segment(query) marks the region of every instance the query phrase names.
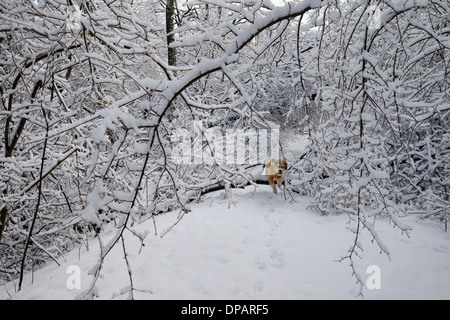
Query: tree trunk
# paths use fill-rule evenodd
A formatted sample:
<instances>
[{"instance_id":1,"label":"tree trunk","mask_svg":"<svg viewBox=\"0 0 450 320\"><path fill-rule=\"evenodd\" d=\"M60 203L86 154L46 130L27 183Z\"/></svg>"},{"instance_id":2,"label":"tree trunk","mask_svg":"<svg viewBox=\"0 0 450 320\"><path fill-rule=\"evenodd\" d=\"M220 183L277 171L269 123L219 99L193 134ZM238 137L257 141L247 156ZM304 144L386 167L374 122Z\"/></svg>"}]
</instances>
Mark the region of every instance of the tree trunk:
<instances>
[{"instance_id":1,"label":"tree trunk","mask_svg":"<svg viewBox=\"0 0 450 320\"><path fill-rule=\"evenodd\" d=\"M167 0L166 3L166 30L167 34L168 56L168 64L172 66L176 66L176 49L172 47L170 47L173 42L175 41L175 37L173 33L174 29L175 2L177 0Z\"/></svg>"}]
</instances>

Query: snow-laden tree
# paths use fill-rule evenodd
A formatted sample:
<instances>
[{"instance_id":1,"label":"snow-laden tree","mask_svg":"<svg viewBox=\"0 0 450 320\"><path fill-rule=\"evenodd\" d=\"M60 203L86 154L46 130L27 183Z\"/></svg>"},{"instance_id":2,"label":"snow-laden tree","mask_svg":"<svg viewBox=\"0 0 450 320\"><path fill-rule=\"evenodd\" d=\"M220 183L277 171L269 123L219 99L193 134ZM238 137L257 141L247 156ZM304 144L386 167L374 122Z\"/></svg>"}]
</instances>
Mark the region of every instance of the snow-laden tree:
<instances>
[{"instance_id":1,"label":"snow-laden tree","mask_svg":"<svg viewBox=\"0 0 450 320\"><path fill-rule=\"evenodd\" d=\"M87 1L81 3L61 1L3 1L0 5L1 86L0 91L2 100L1 121L1 187L2 192L0 238L1 242L2 276L10 277L41 264L50 257L57 261L60 254L85 237L85 227L79 213L91 197L91 190L96 190L98 176L97 161L108 161L102 159L106 146L116 146L123 133L133 129L127 127L128 114L124 111L111 111L109 107L113 101L119 100L140 88L138 77L144 73L151 74L153 68L149 56L159 41L155 34L160 28L136 17L130 4ZM110 127L103 126L101 121L107 117Z\"/></svg>"},{"instance_id":2,"label":"snow-laden tree","mask_svg":"<svg viewBox=\"0 0 450 320\"><path fill-rule=\"evenodd\" d=\"M133 284L133 267L129 264L124 234L130 232L143 242L146 235L135 232L134 225L169 210L179 210L179 220L189 211L189 204L209 190L224 188L231 204L233 200L232 188L256 182L250 170L254 164L238 162L235 154L223 161L223 137L228 132L253 132L274 128L274 123L307 131L312 141L308 151L293 162L290 172L299 174L301 184L293 182L286 191L306 190L314 196L314 208L323 213L348 213L355 240L347 256L359 283L364 284L352 262L361 252L360 234L365 228L386 255L390 251L375 232L374 219L386 216L403 231L407 231L398 218L399 212L421 212L448 222L449 123L448 86L449 46L449 4L444 1L333 1L303 0L276 7L269 0L133 1L56 0L46 1L6 1L0 3L0 93L1 97L0 222L1 273L3 279L10 279L50 259L58 261L64 252L106 228L114 228L115 234L107 244L98 236L101 252L98 263L92 270L93 284L79 297L90 298L96 295L95 285L106 257L114 246L121 245L131 285L122 291L132 298L134 290L145 290ZM174 26L164 27L168 2L176 5L172 14Z\"/></svg>"}]
</instances>

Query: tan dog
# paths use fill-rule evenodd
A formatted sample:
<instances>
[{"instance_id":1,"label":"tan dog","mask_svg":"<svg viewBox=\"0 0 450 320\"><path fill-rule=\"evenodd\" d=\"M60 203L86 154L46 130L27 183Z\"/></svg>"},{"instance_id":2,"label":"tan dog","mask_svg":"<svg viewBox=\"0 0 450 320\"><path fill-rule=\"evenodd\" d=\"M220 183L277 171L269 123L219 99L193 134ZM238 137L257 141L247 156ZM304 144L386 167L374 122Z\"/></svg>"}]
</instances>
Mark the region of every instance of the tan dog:
<instances>
[{"instance_id":1,"label":"tan dog","mask_svg":"<svg viewBox=\"0 0 450 320\"><path fill-rule=\"evenodd\" d=\"M265 173L268 177L269 182L272 187L274 193L277 193L276 183L281 188L282 183L284 176L284 174L287 169L287 164L286 160L282 159L274 159L268 158L265 165Z\"/></svg>"}]
</instances>

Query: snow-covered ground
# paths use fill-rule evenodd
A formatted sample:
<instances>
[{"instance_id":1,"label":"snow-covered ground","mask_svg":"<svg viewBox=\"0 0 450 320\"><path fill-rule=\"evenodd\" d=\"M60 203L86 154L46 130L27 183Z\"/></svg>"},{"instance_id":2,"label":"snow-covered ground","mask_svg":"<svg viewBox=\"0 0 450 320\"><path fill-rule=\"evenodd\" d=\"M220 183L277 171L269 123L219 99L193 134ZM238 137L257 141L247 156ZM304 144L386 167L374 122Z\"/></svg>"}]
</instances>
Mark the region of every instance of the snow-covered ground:
<instances>
[{"instance_id":1,"label":"snow-covered ground","mask_svg":"<svg viewBox=\"0 0 450 320\"><path fill-rule=\"evenodd\" d=\"M336 216L323 216L307 209L310 198L297 196L294 202L284 200L281 194L272 194L270 186L264 185L235 191L234 205L229 206L220 191L207 195L200 204L192 204L192 210L161 239L162 234L177 220L178 212L173 212L155 217L157 236L151 219L134 227L140 232L149 231L142 248L138 240L128 232L125 239L136 299L355 299L359 291L347 260L336 262L340 257L345 255L353 240L353 234L345 228L349 219L344 215ZM401 218L413 228L410 239L386 221L379 221L376 225L379 235L391 252L391 260L372 243L368 235L361 241L364 248L363 259L355 259L357 270L365 280L375 274L367 272L367 268L372 265L378 266L379 289L370 289L365 285L363 292L365 299L450 299L450 233L445 233L434 224L416 221L414 217ZM26 275L22 291L15 293L12 282L0 287L0 299L74 299L87 289L92 279L88 272L98 261L98 239L90 239L88 251L86 246L67 254L60 267L53 263L44 268ZM97 292L100 299L124 299L128 294L122 294L130 285L122 244L118 243L106 258L97 285ZM80 268L81 289L74 288L73 277ZM104 244L114 233L106 231L100 235Z\"/></svg>"}]
</instances>

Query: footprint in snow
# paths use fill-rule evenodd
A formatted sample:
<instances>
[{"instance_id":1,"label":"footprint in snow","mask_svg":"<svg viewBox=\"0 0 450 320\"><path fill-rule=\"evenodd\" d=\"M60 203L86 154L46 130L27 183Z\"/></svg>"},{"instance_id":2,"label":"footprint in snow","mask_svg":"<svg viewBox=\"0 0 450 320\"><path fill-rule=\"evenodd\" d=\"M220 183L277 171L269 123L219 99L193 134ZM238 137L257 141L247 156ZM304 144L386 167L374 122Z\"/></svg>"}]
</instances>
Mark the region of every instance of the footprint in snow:
<instances>
[{"instance_id":1,"label":"footprint in snow","mask_svg":"<svg viewBox=\"0 0 450 320\"><path fill-rule=\"evenodd\" d=\"M267 262L261 257L260 257L256 259L256 265L257 269L261 271L265 270L267 266Z\"/></svg>"}]
</instances>

